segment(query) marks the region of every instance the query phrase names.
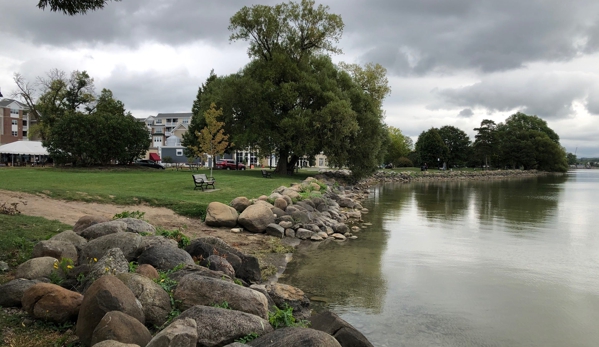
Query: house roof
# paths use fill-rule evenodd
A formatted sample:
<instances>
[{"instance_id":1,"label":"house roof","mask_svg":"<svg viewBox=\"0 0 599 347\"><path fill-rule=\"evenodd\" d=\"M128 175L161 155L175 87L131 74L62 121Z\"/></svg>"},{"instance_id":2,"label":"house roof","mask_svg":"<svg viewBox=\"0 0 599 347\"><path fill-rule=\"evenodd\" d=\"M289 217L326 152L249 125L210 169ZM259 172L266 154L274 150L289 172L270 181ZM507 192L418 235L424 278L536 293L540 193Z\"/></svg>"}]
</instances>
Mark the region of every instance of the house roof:
<instances>
[{"instance_id":1,"label":"house roof","mask_svg":"<svg viewBox=\"0 0 599 347\"><path fill-rule=\"evenodd\" d=\"M28 107L24 104L16 100L5 98L1 99L0 100L0 107L2 107L6 108L14 104L16 104L15 106L19 108L20 109L27 109Z\"/></svg>"},{"instance_id":2,"label":"house roof","mask_svg":"<svg viewBox=\"0 0 599 347\"><path fill-rule=\"evenodd\" d=\"M160 113L155 117L158 118L179 118L192 117L193 115L194 114L190 112L188 113Z\"/></svg>"}]
</instances>

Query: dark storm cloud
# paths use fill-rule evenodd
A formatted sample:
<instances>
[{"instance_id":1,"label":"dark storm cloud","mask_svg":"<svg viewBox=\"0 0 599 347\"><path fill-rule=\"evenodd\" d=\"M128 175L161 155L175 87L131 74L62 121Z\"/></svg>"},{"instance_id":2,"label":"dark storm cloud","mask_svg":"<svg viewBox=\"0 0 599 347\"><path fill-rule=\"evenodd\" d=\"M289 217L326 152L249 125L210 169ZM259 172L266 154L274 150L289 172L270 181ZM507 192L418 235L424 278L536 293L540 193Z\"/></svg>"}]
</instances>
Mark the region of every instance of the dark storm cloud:
<instances>
[{"instance_id":1,"label":"dark storm cloud","mask_svg":"<svg viewBox=\"0 0 599 347\"><path fill-rule=\"evenodd\" d=\"M228 43L228 19L244 5L229 1L165 0L125 0L121 2L111 2L102 10L91 12L85 15L69 16L47 10L43 11L39 9L30 1L6 1L1 5L2 13L11 13L0 21L0 31L4 35L11 35L35 44L57 46L92 45L97 43L108 44L114 43L129 46L133 46L149 41L175 45L204 40L217 45Z\"/></svg>"},{"instance_id":2,"label":"dark storm cloud","mask_svg":"<svg viewBox=\"0 0 599 347\"><path fill-rule=\"evenodd\" d=\"M571 59L581 52L595 52L599 47L599 27L594 24L599 12L599 3L589 0L563 1L559 0L537 1L506 0L502 1L490 0L378 0L366 2L354 0L339 8L345 21L347 34L351 35L353 49L364 51L362 57L363 61L384 62L391 72L399 75L412 74L425 74L431 72L448 73L456 69L477 69L484 72L506 70L520 67L530 62L541 61L562 61ZM410 68L395 62L411 61Z\"/></svg>"},{"instance_id":3,"label":"dark storm cloud","mask_svg":"<svg viewBox=\"0 0 599 347\"><path fill-rule=\"evenodd\" d=\"M451 73L455 69L478 69L482 71L498 71L520 67L532 61L561 61L570 59L582 52L596 52L599 48L599 25L595 24L599 11L599 2L591 0L549 0L545 1L497 0L327 0L318 2L330 6L330 12L340 14L345 21L344 49L362 56L361 60L382 63L393 74ZM0 21L0 31L4 35L13 35L34 43L60 46L101 43L115 43L131 46L148 41L177 45L202 40L217 45L227 44L229 33L227 29L229 18L242 7L252 4L241 0L226 1L168 0L125 0L121 2L111 2L102 10L74 17L37 9L33 1L4 1L1 7L3 13L11 13ZM259 3L271 5L284 1L264 0Z\"/></svg>"}]
</instances>

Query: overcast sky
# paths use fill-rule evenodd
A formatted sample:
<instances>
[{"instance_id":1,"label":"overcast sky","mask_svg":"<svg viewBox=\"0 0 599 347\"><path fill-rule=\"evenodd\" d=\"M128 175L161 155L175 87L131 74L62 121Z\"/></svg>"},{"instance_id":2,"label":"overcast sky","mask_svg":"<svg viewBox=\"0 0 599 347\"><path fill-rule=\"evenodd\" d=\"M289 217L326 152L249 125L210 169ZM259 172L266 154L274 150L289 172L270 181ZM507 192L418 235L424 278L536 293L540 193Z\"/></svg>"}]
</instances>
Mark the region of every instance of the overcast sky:
<instances>
[{"instance_id":1,"label":"overcast sky","mask_svg":"<svg viewBox=\"0 0 599 347\"><path fill-rule=\"evenodd\" d=\"M392 94L385 100L386 123L399 128L415 140L421 132L435 126L453 125L473 136L482 119L491 119L498 123L517 111L540 116L560 135L562 145L579 156L599 156L599 3L595 0L361 0L324 0L319 3L330 6L330 12L341 15L345 24L343 38L339 45L345 54L334 56L334 60L361 64L369 62L379 63L387 68ZM65 71L86 70L94 78L97 89L109 88L137 118L142 118L162 112L189 112L199 86L213 68L218 75L233 74L248 62L246 42L229 43L228 19L242 7L257 4L273 5L281 1L202 0L126 0L110 3L102 10L72 17L36 8L37 0L0 0L0 88L6 98L16 89L11 77L17 72L32 80L56 67Z\"/></svg>"}]
</instances>

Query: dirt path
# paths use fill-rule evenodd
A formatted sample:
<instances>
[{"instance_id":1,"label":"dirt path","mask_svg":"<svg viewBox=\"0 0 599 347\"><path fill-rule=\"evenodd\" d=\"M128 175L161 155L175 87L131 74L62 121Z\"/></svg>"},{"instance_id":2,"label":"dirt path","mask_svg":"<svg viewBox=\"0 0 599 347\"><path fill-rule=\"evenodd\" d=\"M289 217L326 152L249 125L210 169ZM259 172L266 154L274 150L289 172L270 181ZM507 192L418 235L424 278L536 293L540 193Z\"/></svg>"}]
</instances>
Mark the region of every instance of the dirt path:
<instances>
[{"instance_id":1,"label":"dirt path","mask_svg":"<svg viewBox=\"0 0 599 347\"><path fill-rule=\"evenodd\" d=\"M79 218L85 215L99 215L111 218L116 214L125 211L136 211L145 212L144 218L152 225L162 227L169 230L180 229L192 239L205 236L216 236L245 252L269 249L266 238L261 235L256 235L245 233L232 233L228 228L212 228L207 226L200 220L181 216L176 214L171 209L142 205L128 206L57 200L48 197L42 194L31 194L4 190L0 190L0 204L18 202L17 208L23 215L36 216L58 221L73 226Z\"/></svg>"}]
</instances>

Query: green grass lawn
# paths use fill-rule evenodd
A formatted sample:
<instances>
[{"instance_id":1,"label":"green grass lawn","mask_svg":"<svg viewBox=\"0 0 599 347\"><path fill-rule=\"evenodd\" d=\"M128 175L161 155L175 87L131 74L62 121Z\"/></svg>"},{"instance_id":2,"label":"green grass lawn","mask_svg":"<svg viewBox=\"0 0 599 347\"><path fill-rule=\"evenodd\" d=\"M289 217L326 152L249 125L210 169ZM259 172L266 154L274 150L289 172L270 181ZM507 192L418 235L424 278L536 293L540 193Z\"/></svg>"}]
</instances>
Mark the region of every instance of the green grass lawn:
<instances>
[{"instance_id":1,"label":"green grass lawn","mask_svg":"<svg viewBox=\"0 0 599 347\"><path fill-rule=\"evenodd\" d=\"M216 191L209 190L205 191L195 190L191 174L204 173L210 176L210 170L191 171L161 170L146 168L120 168L108 169L96 168L84 169L62 168L13 168L5 167L0 169L0 189L33 193L42 193L50 197L58 199L129 205L144 203L154 206L167 207L179 214L192 217L203 217L207 205L211 202L216 201L228 204L235 197L241 196L256 198L263 194L269 195L272 190L280 186L288 186L292 183L301 181L311 175L315 175L314 171L301 171L292 176L273 174L271 179L264 179L259 170L231 171L214 169L213 174L216 180Z\"/></svg>"}]
</instances>

